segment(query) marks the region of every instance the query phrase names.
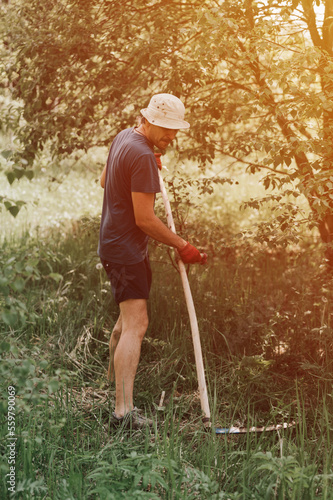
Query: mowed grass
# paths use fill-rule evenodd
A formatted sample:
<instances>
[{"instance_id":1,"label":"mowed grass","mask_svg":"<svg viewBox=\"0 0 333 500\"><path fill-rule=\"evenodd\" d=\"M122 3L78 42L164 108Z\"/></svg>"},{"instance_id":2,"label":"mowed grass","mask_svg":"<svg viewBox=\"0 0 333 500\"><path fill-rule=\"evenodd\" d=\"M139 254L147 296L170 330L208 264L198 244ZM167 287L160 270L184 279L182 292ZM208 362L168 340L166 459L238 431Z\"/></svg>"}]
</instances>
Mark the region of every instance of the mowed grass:
<instances>
[{"instance_id":1,"label":"mowed grass","mask_svg":"<svg viewBox=\"0 0 333 500\"><path fill-rule=\"evenodd\" d=\"M135 388L136 404L155 420L155 429L138 432L110 429L109 418L114 402L114 388L106 382L109 334L119 314L110 292L109 284L96 254L98 219L85 218L76 223L73 230L64 235L55 227L37 239L28 235L8 240L2 245L2 261L12 266L17 298L26 303L25 321L11 326L2 323L2 356L0 368L2 382L1 429L2 473L0 497L10 498L8 486L8 386L16 389L15 442L16 498L59 499L296 499L333 498L332 471L332 277L322 263L321 250L311 242L284 250L262 248L246 243L220 249L205 267L190 266L189 276L199 323L213 422L212 431L203 429L190 328L179 276L163 247L150 247L154 278L149 307L150 325L144 342ZM226 427L280 424L295 423L291 428L267 433L223 436L214 434L215 425ZM34 257L35 271L26 271L26 263ZM163 390L166 398L159 409L159 403ZM21 272L25 283L17 280Z\"/></svg>"},{"instance_id":2,"label":"mowed grass","mask_svg":"<svg viewBox=\"0 0 333 500\"><path fill-rule=\"evenodd\" d=\"M110 287L97 255L98 221L103 193L97 182L101 169L66 168L58 178L56 167L41 169L32 183L22 181L3 187L6 197L31 201L15 220L2 211L1 286L10 288L12 306L1 326L1 450L2 454L0 498L10 498L8 478L9 466L8 387L15 387L15 464L16 498L59 499L292 499L333 498L332 489L332 278L324 263L322 250L312 238L283 250L233 238L235 234L266 218L269 214L263 210L239 211L239 203L263 194L255 177L236 176L241 184L216 186L214 194L204 197L189 196L189 210L179 227L190 240L209 251L208 266L190 266L189 277L199 324L212 416L212 432L203 428L190 327L180 279L164 247L152 245L150 249L154 278L149 305L150 325L144 342L135 388L136 404L155 420L154 431L132 432L110 429L109 419L114 403L114 387L107 384L108 340L119 311L111 296ZM266 425L294 422L291 428L268 433L225 436L215 435L214 427ZM159 409L162 392L166 396Z\"/></svg>"}]
</instances>

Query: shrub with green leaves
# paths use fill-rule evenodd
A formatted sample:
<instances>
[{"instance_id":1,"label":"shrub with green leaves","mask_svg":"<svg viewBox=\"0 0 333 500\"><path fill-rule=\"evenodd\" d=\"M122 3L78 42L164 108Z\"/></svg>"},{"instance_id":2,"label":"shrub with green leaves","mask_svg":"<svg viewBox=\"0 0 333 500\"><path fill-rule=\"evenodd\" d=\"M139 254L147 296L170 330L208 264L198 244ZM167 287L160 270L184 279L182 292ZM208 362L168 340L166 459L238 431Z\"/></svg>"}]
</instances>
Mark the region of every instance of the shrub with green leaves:
<instances>
[{"instance_id":1,"label":"shrub with green leaves","mask_svg":"<svg viewBox=\"0 0 333 500\"><path fill-rule=\"evenodd\" d=\"M33 322L36 318L33 308L33 297L31 297L31 290L35 287L37 282L45 282L45 280L49 280L57 282L63 277L58 273L54 272L54 267L58 260L57 254L49 250L45 244L40 244L36 241L30 240L27 235L26 238L22 240L20 245L8 245L5 241L2 245L2 251L0 255L0 321L4 323L7 327L13 327L19 324L25 324L28 320Z\"/></svg>"}]
</instances>

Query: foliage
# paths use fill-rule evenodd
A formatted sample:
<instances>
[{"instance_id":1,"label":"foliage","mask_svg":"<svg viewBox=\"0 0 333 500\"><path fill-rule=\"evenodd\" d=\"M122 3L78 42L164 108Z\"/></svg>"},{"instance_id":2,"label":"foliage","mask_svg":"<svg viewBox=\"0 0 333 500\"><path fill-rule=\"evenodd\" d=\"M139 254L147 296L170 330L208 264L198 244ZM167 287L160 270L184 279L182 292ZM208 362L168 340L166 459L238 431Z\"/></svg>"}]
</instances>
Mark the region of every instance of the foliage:
<instances>
[{"instance_id":1,"label":"foliage","mask_svg":"<svg viewBox=\"0 0 333 500\"><path fill-rule=\"evenodd\" d=\"M256 488L264 494L264 498L268 498L273 495L277 498L284 498L292 496L294 498L304 498L313 483L315 474L315 466L311 465L304 468L300 465L297 459L293 455L278 457L274 457L271 452L264 453L259 451L253 457L255 463L256 461L258 476L258 485ZM261 472L263 472L262 478L260 478ZM264 488L262 482L266 483ZM267 475L269 478L269 483L267 480Z\"/></svg>"},{"instance_id":2,"label":"foliage","mask_svg":"<svg viewBox=\"0 0 333 500\"><path fill-rule=\"evenodd\" d=\"M47 361L41 357L41 352L39 348L30 349L8 336L5 340L1 334L0 345L0 356L1 394L0 417L3 423L9 421L9 414L14 420L14 433L9 435L15 436L15 448L16 452L15 463L16 469L18 457L23 467L21 476L16 482L15 491L22 498L37 497L47 490L45 483L42 479L38 479L31 473L33 469L32 464L25 463L34 452L41 447L50 432L56 433L61 431L64 422L59 422L50 414L45 421L45 407L48 403L50 396L58 390L60 383L64 383L67 379L67 375L58 370L55 374L50 373L50 368ZM2 498L10 497L6 478L9 467L7 445L14 443L9 437L7 425L1 425L1 454L2 458L0 467L2 472ZM11 407L11 413L9 413L8 395L11 390L15 390L15 405Z\"/></svg>"},{"instance_id":3,"label":"foliage","mask_svg":"<svg viewBox=\"0 0 333 500\"><path fill-rule=\"evenodd\" d=\"M142 498L157 499L161 497L156 492L163 492L164 497L182 498L182 492L186 493L186 498L191 499L197 498L218 500L223 497L215 493L220 489L218 483L210 478L203 472L192 467L188 467L184 470L179 468L179 463L167 456L163 457L152 453L141 454L136 451L132 451L122 458L117 458L114 443L110 447L106 446L97 456L99 466L94 469L88 476L87 480L93 480L96 485L89 489L88 495L96 495L100 498L125 499L131 496L138 499ZM110 492L110 484L112 484L112 492Z\"/></svg>"},{"instance_id":4,"label":"foliage","mask_svg":"<svg viewBox=\"0 0 333 500\"><path fill-rule=\"evenodd\" d=\"M275 221L283 229L307 222L319 225L323 241L330 241L331 207L332 202L331 149L332 137L331 80L332 52L331 7L329 2L318 2L322 13L317 12L312 1L265 3L247 0L234 0L224 3L213 0L182 2L144 2L137 0L129 2L65 0L21 2L17 0L1 6L7 19L3 31L3 59L2 68L5 78L5 89L19 106L9 106L3 113L3 128L14 130L16 144L13 150L14 166L8 166L7 177L11 179L22 174L48 142L53 156L68 154L79 149L87 150L94 145L109 145L111 139L120 129L133 124L133 117L147 104L152 92L165 91L183 97L192 127L179 141L177 146L179 157L197 160L202 168L222 155L231 164L243 165L250 172L266 172L262 182L268 191L265 201L279 204L282 196L304 194L313 210L309 221L300 213L296 203L283 203L283 214ZM278 200L270 189L278 189L281 193ZM267 238L274 237L274 230Z\"/></svg>"},{"instance_id":5,"label":"foliage","mask_svg":"<svg viewBox=\"0 0 333 500\"><path fill-rule=\"evenodd\" d=\"M29 302L29 288L38 281L44 281L44 283L48 280L59 282L63 277L54 271L54 265L58 263L58 258L56 254L46 248L34 243L27 241L27 245L21 244L18 248L13 246L9 247L4 242L0 258L1 267L0 278L0 322L2 322L8 327L13 327L19 323L24 324L28 320L33 322L36 318L34 311L30 309L31 305Z\"/></svg>"},{"instance_id":6,"label":"foliage","mask_svg":"<svg viewBox=\"0 0 333 500\"><path fill-rule=\"evenodd\" d=\"M202 430L192 343L179 277L166 258L160 259L161 248L151 247L154 280L150 303L150 327L143 345L135 392L137 404L153 414L158 430L132 433L109 428L109 416L114 404L114 388L105 384L109 333L117 317L118 309L110 297L110 288L103 270L97 265L96 246L98 219L82 219L75 234L49 233L48 237L23 241L21 252L16 242L7 243L17 262L38 255L38 274L25 282L25 293L29 298L29 312L36 317L14 327L1 324L1 420L5 421L7 412L6 395L9 386L16 387L17 495L23 498L163 498L243 499L268 498L330 498L332 487L330 434L332 425L331 318L332 289L330 278L321 273L313 259L311 247L273 253L259 248L237 247L233 255L214 257L207 268L192 266L189 276L199 321L213 419L217 425L260 425L295 420L297 425L278 434L272 433L225 438ZM6 425L1 427L2 477L8 472ZM0 484L0 498L8 498L6 485L3 479ZM164 389L166 396L163 408L156 406ZM61 279L49 279L51 268ZM187 225L198 224L198 216L193 223L188 216Z\"/></svg>"},{"instance_id":7,"label":"foliage","mask_svg":"<svg viewBox=\"0 0 333 500\"><path fill-rule=\"evenodd\" d=\"M85 215L94 216L101 213L103 191L97 183L97 172L88 170L84 161L78 161L77 165L73 166L73 160L64 161L55 165L49 161L49 156L45 154L45 158L40 158L34 170L34 177L31 181L25 178L15 182L11 185L3 184L1 194L15 203L21 203L17 200L24 198L25 202L15 221L8 211L0 212L1 241L20 238L24 240L26 231L42 237L54 229L65 232L70 230L75 231L76 223L75 221ZM92 164L98 164L103 154L90 154L87 160ZM104 151L103 160L106 156Z\"/></svg>"}]
</instances>

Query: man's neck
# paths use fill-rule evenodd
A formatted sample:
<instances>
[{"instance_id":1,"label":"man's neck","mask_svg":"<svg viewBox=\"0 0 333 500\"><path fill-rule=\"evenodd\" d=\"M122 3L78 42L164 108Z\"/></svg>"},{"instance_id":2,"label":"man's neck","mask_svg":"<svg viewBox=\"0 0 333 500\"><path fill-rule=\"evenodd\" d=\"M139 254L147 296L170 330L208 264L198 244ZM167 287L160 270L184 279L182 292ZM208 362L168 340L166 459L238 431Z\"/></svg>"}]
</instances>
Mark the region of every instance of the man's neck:
<instances>
[{"instance_id":1,"label":"man's neck","mask_svg":"<svg viewBox=\"0 0 333 500\"><path fill-rule=\"evenodd\" d=\"M140 127L134 128L135 132L140 133L138 134L145 136L143 137L147 137L145 133L145 131L141 123L139 126Z\"/></svg>"}]
</instances>

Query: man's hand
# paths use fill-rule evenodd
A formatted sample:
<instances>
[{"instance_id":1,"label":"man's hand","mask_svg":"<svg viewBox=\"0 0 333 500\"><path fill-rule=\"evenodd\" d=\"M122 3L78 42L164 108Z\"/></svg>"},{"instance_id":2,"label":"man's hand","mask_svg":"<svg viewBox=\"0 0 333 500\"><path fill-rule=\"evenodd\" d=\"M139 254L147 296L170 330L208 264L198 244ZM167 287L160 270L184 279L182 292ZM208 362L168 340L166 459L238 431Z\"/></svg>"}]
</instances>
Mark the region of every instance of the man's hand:
<instances>
[{"instance_id":1,"label":"man's hand","mask_svg":"<svg viewBox=\"0 0 333 500\"><path fill-rule=\"evenodd\" d=\"M202 254L192 245L188 242L187 243L182 249L178 249L178 252L181 259L184 264L193 263L198 263L205 264L207 261L207 255L206 253L202 253Z\"/></svg>"},{"instance_id":2,"label":"man's hand","mask_svg":"<svg viewBox=\"0 0 333 500\"><path fill-rule=\"evenodd\" d=\"M161 158L161 153L154 153L158 168L160 169L158 170L162 170L162 164L161 160L160 156Z\"/></svg>"}]
</instances>

